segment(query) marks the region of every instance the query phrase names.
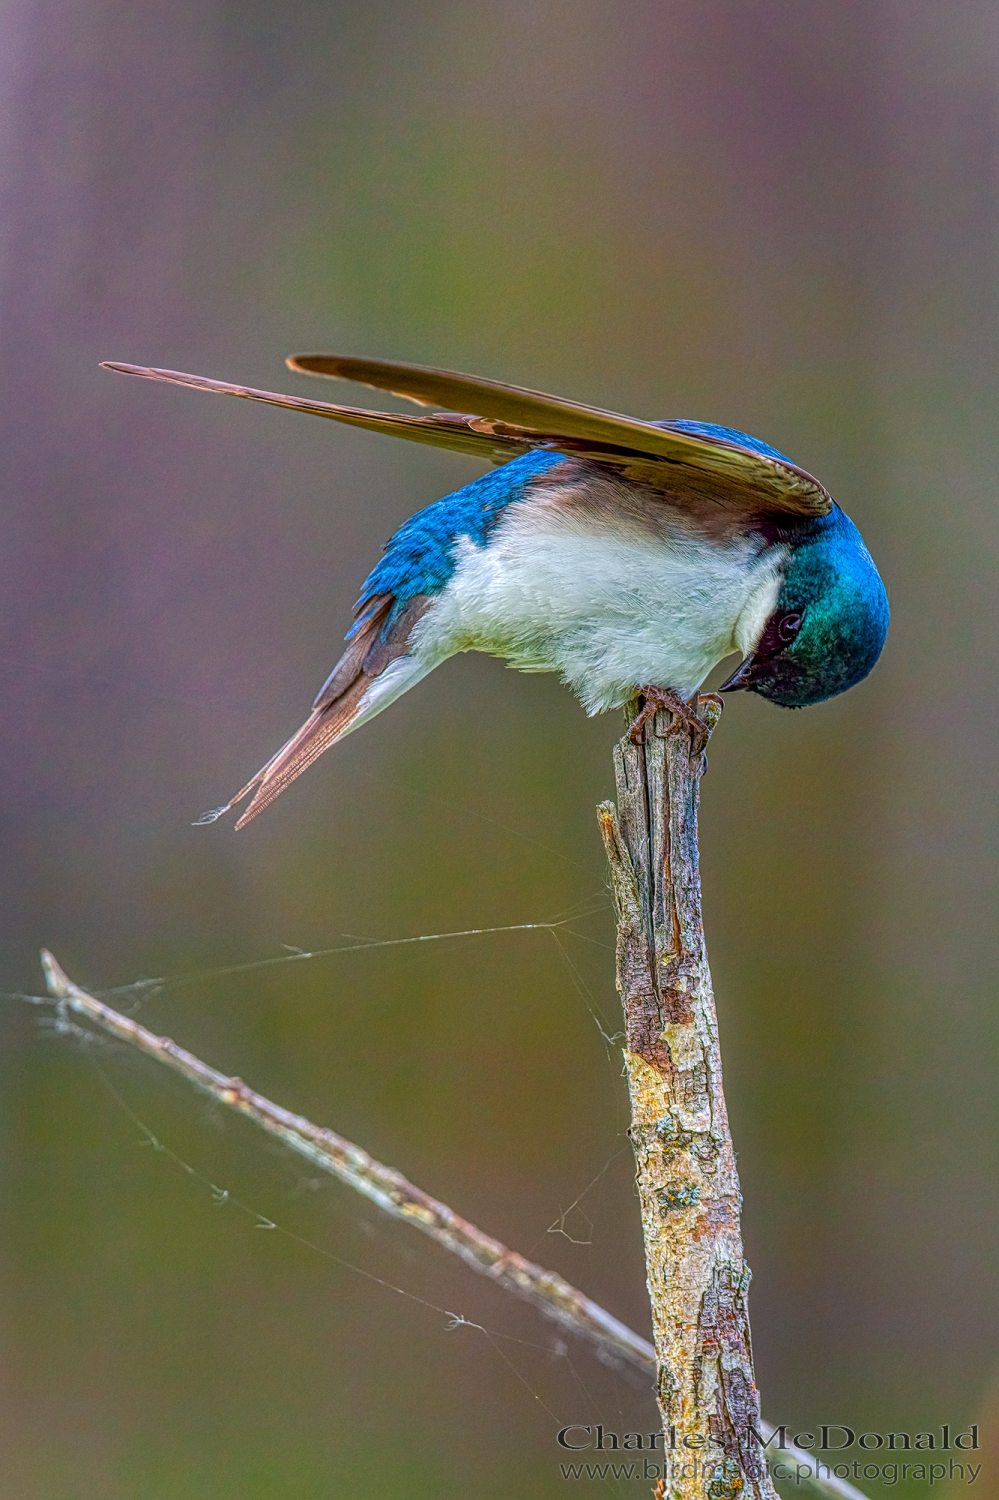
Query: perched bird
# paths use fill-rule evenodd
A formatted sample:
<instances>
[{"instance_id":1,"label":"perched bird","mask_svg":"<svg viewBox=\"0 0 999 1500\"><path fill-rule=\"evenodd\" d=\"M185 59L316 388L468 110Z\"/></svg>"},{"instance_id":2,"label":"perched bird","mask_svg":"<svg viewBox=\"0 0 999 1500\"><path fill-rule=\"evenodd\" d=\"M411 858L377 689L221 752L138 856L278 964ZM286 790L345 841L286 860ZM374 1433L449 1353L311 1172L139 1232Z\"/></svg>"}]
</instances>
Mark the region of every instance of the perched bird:
<instances>
[{"instance_id":1,"label":"perched bird","mask_svg":"<svg viewBox=\"0 0 999 1500\"><path fill-rule=\"evenodd\" d=\"M307 355L286 361L295 371L357 382L443 411L417 417L299 399L170 371L110 363L111 370L280 406L488 459L500 467L415 514L396 532L363 585L345 650L300 729L213 819L254 792L237 828L258 814L328 747L372 718L454 653L475 649L499 656L523 671L557 671L591 714L646 697L635 731L661 705L690 720L690 700L716 663L737 650L744 658L720 691L749 690L787 708L815 704L855 685L873 669L887 636L889 607L883 583L856 527L817 481L768 444L727 427L687 420L643 421L495 381L411 365L330 355Z\"/></svg>"}]
</instances>

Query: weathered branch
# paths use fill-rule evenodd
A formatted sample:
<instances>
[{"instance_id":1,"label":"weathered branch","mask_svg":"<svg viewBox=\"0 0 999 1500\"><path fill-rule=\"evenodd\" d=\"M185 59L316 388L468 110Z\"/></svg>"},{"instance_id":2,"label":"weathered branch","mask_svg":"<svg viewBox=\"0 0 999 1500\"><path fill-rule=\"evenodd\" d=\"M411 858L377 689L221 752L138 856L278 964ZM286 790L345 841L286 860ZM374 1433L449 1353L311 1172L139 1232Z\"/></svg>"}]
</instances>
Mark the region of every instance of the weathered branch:
<instances>
[{"instance_id":1,"label":"weathered branch","mask_svg":"<svg viewBox=\"0 0 999 1500\"><path fill-rule=\"evenodd\" d=\"M676 1429L705 1465L672 1464L665 1493L682 1500L706 1493L710 1500L734 1500L744 1488L756 1500L776 1500L758 1437L760 1414L753 1369L747 1301L750 1273L744 1259L740 1225L741 1195L723 1093L717 1020L702 928L697 836L697 809L704 745L720 714L719 702L701 699L704 729L662 709L646 726L639 744L628 733L614 751L618 806L605 802L598 810L609 861L618 919L617 972L625 1019L625 1058L632 1108L631 1134L635 1155L658 1370L657 1387L664 1430Z\"/></svg>"},{"instance_id":2,"label":"weathered branch","mask_svg":"<svg viewBox=\"0 0 999 1500\"><path fill-rule=\"evenodd\" d=\"M158 1036L85 991L68 978L54 957L43 949L42 963L50 995L59 1009L82 1017L102 1032L128 1044L176 1072L215 1101L249 1119L315 1165L361 1193L385 1213L413 1225L492 1282L533 1305L546 1317L587 1341L607 1360L623 1362L650 1379L657 1370L654 1346L556 1274L530 1262L478 1228L343 1137L277 1105L236 1078L225 1076L167 1038ZM833 1475L818 1480L813 1456L788 1444L779 1451L786 1462L799 1468L805 1483L836 1500L866 1500L861 1491ZM761 1420L759 1430L765 1442L773 1439L776 1429Z\"/></svg>"},{"instance_id":3,"label":"weathered branch","mask_svg":"<svg viewBox=\"0 0 999 1500\"><path fill-rule=\"evenodd\" d=\"M547 1317L596 1345L602 1353L648 1372L655 1362L651 1345L555 1273L533 1263L486 1234L347 1139L277 1105L237 1078L227 1077L165 1037L158 1036L73 984L50 953L42 951L42 962L49 991L67 1009L85 1017L103 1031L167 1065L213 1099L249 1119L315 1165L355 1189L389 1215L412 1224L493 1282L538 1307Z\"/></svg>"}]
</instances>

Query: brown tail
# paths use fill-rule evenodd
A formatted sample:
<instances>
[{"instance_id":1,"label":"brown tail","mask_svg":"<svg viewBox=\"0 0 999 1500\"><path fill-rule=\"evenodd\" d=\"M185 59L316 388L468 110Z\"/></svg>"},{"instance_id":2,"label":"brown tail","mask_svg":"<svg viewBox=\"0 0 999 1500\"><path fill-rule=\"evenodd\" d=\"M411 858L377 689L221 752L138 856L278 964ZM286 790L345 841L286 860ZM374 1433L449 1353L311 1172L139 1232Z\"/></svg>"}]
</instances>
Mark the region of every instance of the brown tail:
<instances>
[{"instance_id":1,"label":"brown tail","mask_svg":"<svg viewBox=\"0 0 999 1500\"><path fill-rule=\"evenodd\" d=\"M252 802L235 824L238 831L268 806L329 747L347 731L356 715L360 700L371 681L362 673L334 705L314 711L297 732L273 758L236 796L229 805L233 806L256 787Z\"/></svg>"},{"instance_id":2,"label":"brown tail","mask_svg":"<svg viewBox=\"0 0 999 1500\"><path fill-rule=\"evenodd\" d=\"M288 741L227 804L198 818L198 824L214 822L254 791L253 800L234 826L238 831L265 809L331 745L348 733L357 718L364 695L389 664L406 654L406 646L411 628L428 603L424 596L414 599L383 639L381 629L392 602L390 595L377 600L318 697L310 717ZM390 694L374 713L394 699ZM417 669L412 682L424 674Z\"/></svg>"}]
</instances>

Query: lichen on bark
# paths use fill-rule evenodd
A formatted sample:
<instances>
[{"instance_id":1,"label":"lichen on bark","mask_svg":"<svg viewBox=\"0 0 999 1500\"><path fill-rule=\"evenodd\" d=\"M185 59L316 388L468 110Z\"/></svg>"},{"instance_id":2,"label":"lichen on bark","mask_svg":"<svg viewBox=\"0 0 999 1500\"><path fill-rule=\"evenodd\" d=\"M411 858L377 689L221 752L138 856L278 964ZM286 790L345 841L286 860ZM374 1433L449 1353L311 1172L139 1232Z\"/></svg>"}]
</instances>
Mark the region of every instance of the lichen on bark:
<instances>
[{"instance_id":1,"label":"lichen on bark","mask_svg":"<svg viewBox=\"0 0 999 1500\"><path fill-rule=\"evenodd\" d=\"M610 865L617 916L617 979L625 1019L625 1058L657 1364L657 1394L671 1462L664 1492L678 1500L707 1495L708 1500L776 1500L759 1439L759 1398L754 1379L747 1301L750 1272L744 1258L740 1222L741 1194L724 1098L716 1012L703 934L697 836L699 786L705 765L705 734L663 709L646 726L639 744L628 733L615 749L617 804L603 803L598 811ZM709 697L698 704L708 736L717 722L721 705Z\"/></svg>"}]
</instances>

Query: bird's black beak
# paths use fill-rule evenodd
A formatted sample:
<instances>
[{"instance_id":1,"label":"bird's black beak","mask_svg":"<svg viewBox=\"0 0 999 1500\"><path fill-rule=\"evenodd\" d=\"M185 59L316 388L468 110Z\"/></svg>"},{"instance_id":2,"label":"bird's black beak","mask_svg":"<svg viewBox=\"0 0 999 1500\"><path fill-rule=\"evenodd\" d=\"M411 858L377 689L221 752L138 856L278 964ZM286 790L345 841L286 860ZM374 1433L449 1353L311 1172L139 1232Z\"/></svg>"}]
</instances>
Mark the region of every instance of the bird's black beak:
<instances>
[{"instance_id":1,"label":"bird's black beak","mask_svg":"<svg viewBox=\"0 0 999 1500\"><path fill-rule=\"evenodd\" d=\"M743 660L735 671L719 687L718 692L727 692L747 689L752 685L753 676L754 656L749 656Z\"/></svg>"}]
</instances>

